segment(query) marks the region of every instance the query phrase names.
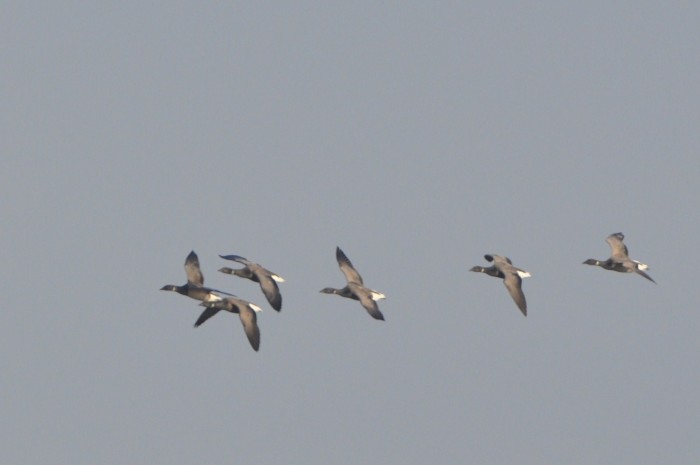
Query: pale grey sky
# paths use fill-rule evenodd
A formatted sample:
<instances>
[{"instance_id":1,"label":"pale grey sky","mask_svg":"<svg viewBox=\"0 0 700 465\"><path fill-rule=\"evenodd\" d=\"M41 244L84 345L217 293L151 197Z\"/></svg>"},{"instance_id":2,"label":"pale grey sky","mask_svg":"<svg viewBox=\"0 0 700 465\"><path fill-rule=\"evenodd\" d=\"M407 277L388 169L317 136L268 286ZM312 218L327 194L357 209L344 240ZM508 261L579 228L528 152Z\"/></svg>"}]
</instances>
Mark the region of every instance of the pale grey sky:
<instances>
[{"instance_id":1,"label":"pale grey sky","mask_svg":"<svg viewBox=\"0 0 700 465\"><path fill-rule=\"evenodd\" d=\"M1 72L0 204L5 318L2 328L1 463L56 465L233 463L240 464L617 464L697 463L700 453L700 342L700 294L696 287L700 153L700 6L678 2L445 2L227 3L129 2L5 2L0 16ZM207 284L260 304L261 352L252 352L235 315L220 314L196 330L191 328L201 309L194 300L158 290L164 283L183 284L185 255L197 251ZM321 288L344 284L333 253L341 246L370 285L388 295L379 305L387 321L376 322L354 301L318 293ZM240 254L282 275L283 311L271 310L256 284L216 272L225 263L217 254ZM534 276L523 283L530 313L524 319L499 280L467 271L487 253L506 255ZM607 234L624 231L631 256L648 264L657 283L582 265L583 259L608 257Z\"/></svg>"}]
</instances>

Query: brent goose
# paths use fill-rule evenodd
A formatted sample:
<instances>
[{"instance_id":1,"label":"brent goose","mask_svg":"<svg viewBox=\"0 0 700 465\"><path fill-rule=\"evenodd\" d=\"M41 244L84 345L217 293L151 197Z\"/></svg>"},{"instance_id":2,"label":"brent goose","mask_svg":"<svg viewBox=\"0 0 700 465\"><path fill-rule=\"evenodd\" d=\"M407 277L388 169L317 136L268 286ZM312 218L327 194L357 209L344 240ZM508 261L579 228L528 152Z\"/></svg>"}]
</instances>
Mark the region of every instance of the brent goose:
<instances>
[{"instance_id":1,"label":"brent goose","mask_svg":"<svg viewBox=\"0 0 700 465\"><path fill-rule=\"evenodd\" d=\"M255 351L259 351L260 339L260 331L257 324L256 312L262 311L260 307L250 302L238 298L234 296L228 296L219 301L213 302L203 302L199 305L206 307L193 326L198 327L221 310L224 310L229 312L238 314L247 337L252 347Z\"/></svg>"},{"instance_id":2,"label":"brent goose","mask_svg":"<svg viewBox=\"0 0 700 465\"><path fill-rule=\"evenodd\" d=\"M378 307L376 301L385 298L385 295L375 290L367 288L363 284L363 280L350 261L340 248L336 247L336 256L340 269L346 278L347 284L344 288L338 289L327 287L321 290L320 293L335 294L344 297L359 300L362 305L372 317L378 320L385 320Z\"/></svg>"},{"instance_id":3,"label":"brent goose","mask_svg":"<svg viewBox=\"0 0 700 465\"><path fill-rule=\"evenodd\" d=\"M530 277L530 273L513 266L511 260L507 257L492 254L488 254L483 256L488 262L493 262L493 265L487 268L476 266L472 267L469 271L485 273L490 276L503 279L505 285L513 299L525 317L527 314L526 300L521 287L522 278L526 277Z\"/></svg>"},{"instance_id":4,"label":"brent goose","mask_svg":"<svg viewBox=\"0 0 700 465\"><path fill-rule=\"evenodd\" d=\"M209 288L203 286L204 280L200 267L198 258L195 252L191 251L187 257L184 265L187 277L187 283L180 286L169 284L162 287L160 290L173 291L197 300L204 301L221 301L221 296L217 294L227 295L227 293Z\"/></svg>"},{"instance_id":5,"label":"brent goose","mask_svg":"<svg viewBox=\"0 0 700 465\"><path fill-rule=\"evenodd\" d=\"M223 273L235 275L259 283L262 291L270 304L276 311L280 311L282 304L282 298L276 282L284 282L283 278L258 264L250 261L243 257L236 255L219 255L221 258L234 261L246 265L241 269L234 269L226 267L217 270Z\"/></svg>"},{"instance_id":6,"label":"brent goose","mask_svg":"<svg viewBox=\"0 0 700 465\"><path fill-rule=\"evenodd\" d=\"M603 261L595 259L587 259L583 264L598 266L608 270L626 273L634 272L655 283L655 282L644 270L648 269L647 265L635 260L629 258L627 246L623 243L624 236L621 232L611 234L605 239L611 249L611 255L607 260Z\"/></svg>"}]
</instances>

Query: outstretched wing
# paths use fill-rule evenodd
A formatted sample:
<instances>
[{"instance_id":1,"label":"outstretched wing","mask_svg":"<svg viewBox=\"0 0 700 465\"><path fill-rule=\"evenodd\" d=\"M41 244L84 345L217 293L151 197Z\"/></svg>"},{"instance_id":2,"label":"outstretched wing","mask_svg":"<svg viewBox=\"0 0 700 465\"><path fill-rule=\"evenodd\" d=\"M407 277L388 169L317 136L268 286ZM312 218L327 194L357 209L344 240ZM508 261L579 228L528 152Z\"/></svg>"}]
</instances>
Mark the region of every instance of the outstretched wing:
<instances>
[{"instance_id":1,"label":"outstretched wing","mask_svg":"<svg viewBox=\"0 0 700 465\"><path fill-rule=\"evenodd\" d=\"M361 296L359 300L368 313L375 319L384 321L383 315L380 311L376 302L367 296Z\"/></svg>"},{"instance_id":2,"label":"outstretched wing","mask_svg":"<svg viewBox=\"0 0 700 465\"><path fill-rule=\"evenodd\" d=\"M637 268L635 268L634 271L638 274L642 276L647 279L656 284L656 283L648 274L641 270Z\"/></svg>"},{"instance_id":3,"label":"outstretched wing","mask_svg":"<svg viewBox=\"0 0 700 465\"><path fill-rule=\"evenodd\" d=\"M219 312L221 309L220 307L212 306L207 306L201 314L197 320L194 325L195 328L199 327L202 324L207 320Z\"/></svg>"},{"instance_id":4,"label":"outstretched wing","mask_svg":"<svg viewBox=\"0 0 700 465\"><path fill-rule=\"evenodd\" d=\"M361 284L363 284L363 281L360 275L354 267L351 262L341 249L337 246L336 253L336 258L338 262L340 269L349 283L351 282Z\"/></svg>"},{"instance_id":5,"label":"outstretched wing","mask_svg":"<svg viewBox=\"0 0 700 465\"><path fill-rule=\"evenodd\" d=\"M622 233L614 233L607 237L606 241L611 248L611 257L616 260L622 260L628 257L628 250L626 246L623 242L624 236Z\"/></svg>"},{"instance_id":6,"label":"outstretched wing","mask_svg":"<svg viewBox=\"0 0 700 465\"><path fill-rule=\"evenodd\" d=\"M186 273L188 284L201 287L204 283L203 275L201 271L199 262L198 257L194 251L191 251L187 257L184 265Z\"/></svg>"},{"instance_id":7,"label":"outstretched wing","mask_svg":"<svg viewBox=\"0 0 700 465\"><path fill-rule=\"evenodd\" d=\"M259 351L260 339L260 333L255 312L248 306L241 305L239 308L239 317L244 329L244 331L252 347L255 351Z\"/></svg>"},{"instance_id":8,"label":"outstretched wing","mask_svg":"<svg viewBox=\"0 0 700 465\"><path fill-rule=\"evenodd\" d=\"M522 281L520 277L517 273L511 272L510 271L505 273L504 283L514 301L523 314L523 315L527 316L527 309L526 300L523 292L521 286Z\"/></svg>"},{"instance_id":9,"label":"outstretched wing","mask_svg":"<svg viewBox=\"0 0 700 465\"><path fill-rule=\"evenodd\" d=\"M354 285L349 285L351 292L352 290L353 297L360 301L361 304L372 317L378 320L384 320L383 314L380 311L376 302L372 297L372 291L362 286Z\"/></svg>"},{"instance_id":10,"label":"outstretched wing","mask_svg":"<svg viewBox=\"0 0 700 465\"><path fill-rule=\"evenodd\" d=\"M252 263L251 262L245 258L241 256L235 255L219 255L220 258L233 261L247 265Z\"/></svg>"},{"instance_id":11,"label":"outstretched wing","mask_svg":"<svg viewBox=\"0 0 700 465\"><path fill-rule=\"evenodd\" d=\"M261 290L272 307L277 311L281 311L282 302L282 298L278 287L276 283L269 275L265 274L258 274L258 278L260 283Z\"/></svg>"}]
</instances>

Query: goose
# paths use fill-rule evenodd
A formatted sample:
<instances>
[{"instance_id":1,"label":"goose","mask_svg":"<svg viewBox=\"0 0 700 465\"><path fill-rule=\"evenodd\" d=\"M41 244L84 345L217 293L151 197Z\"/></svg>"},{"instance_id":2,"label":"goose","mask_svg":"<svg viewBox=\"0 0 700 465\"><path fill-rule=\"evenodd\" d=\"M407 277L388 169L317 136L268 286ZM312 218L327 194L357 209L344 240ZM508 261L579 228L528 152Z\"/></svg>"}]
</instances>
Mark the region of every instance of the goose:
<instances>
[{"instance_id":1,"label":"goose","mask_svg":"<svg viewBox=\"0 0 700 465\"><path fill-rule=\"evenodd\" d=\"M493 254L487 254L483 256L488 262L493 262L493 265L487 268L476 266L472 267L469 271L485 273L490 276L503 279L505 285L516 304L525 317L527 314L527 309L526 300L521 286L522 278L531 277L530 273L513 266L511 261L508 257L504 257Z\"/></svg>"},{"instance_id":2,"label":"goose","mask_svg":"<svg viewBox=\"0 0 700 465\"><path fill-rule=\"evenodd\" d=\"M623 242L625 236L620 232L609 235L606 239L607 244L608 243L611 249L611 255L607 260L603 261L591 258L584 261L583 264L598 266L607 270L626 273L634 272L656 284L656 283L648 274L643 271L650 267L636 260L629 258L628 250L626 246Z\"/></svg>"},{"instance_id":3,"label":"goose","mask_svg":"<svg viewBox=\"0 0 700 465\"><path fill-rule=\"evenodd\" d=\"M474 266L469 270L475 272L481 272L489 275L495 277L503 279L504 278L504 274L498 270L495 266L493 266L486 268L479 266ZM522 278L532 277L530 276L532 275L528 272L518 268L515 268L517 274Z\"/></svg>"},{"instance_id":4,"label":"goose","mask_svg":"<svg viewBox=\"0 0 700 465\"><path fill-rule=\"evenodd\" d=\"M350 261L341 249L337 246L336 251L336 258L340 268L345 277L347 282L346 286L341 289L337 289L329 287L324 288L319 292L329 294L335 294L347 298L358 300L370 315L377 320L385 320L378 307L376 301L387 297L382 293L364 286L362 278Z\"/></svg>"},{"instance_id":5,"label":"goose","mask_svg":"<svg viewBox=\"0 0 700 465\"><path fill-rule=\"evenodd\" d=\"M259 283L262 291L272 308L279 312L282 305L282 298L276 282L284 282L283 278L258 264L250 261L243 257L236 255L219 255L222 259L231 260L243 264L245 268L239 269L234 269L226 267L217 270L223 273L235 275Z\"/></svg>"},{"instance_id":6,"label":"goose","mask_svg":"<svg viewBox=\"0 0 700 465\"><path fill-rule=\"evenodd\" d=\"M173 291L197 300L208 302L213 302L222 300L221 295L230 295L227 293L209 288L203 286L204 280L200 267L198 257L194 251L191 251L187 257L184 265L187 278L187 283L180 286L169 284L162 287L161 290L169 291Z\"/></svg>"},{"instance_id":7,"label":"goose","mask_svg":"<svg viewBox=\"0 0 700 465\"><path fill-rule=\"evenodd\" d=\"M260 307L250 302L240 299L235 296L230 295L219 301L204 301L199 305L206 307L197 320L194 325L195 329L207 320L222 310L238 314L246 335L252 347L255 351L259 351L260 339L260 331L258 326L256 313L262 311Z\"/></svg>"}]
</instances>

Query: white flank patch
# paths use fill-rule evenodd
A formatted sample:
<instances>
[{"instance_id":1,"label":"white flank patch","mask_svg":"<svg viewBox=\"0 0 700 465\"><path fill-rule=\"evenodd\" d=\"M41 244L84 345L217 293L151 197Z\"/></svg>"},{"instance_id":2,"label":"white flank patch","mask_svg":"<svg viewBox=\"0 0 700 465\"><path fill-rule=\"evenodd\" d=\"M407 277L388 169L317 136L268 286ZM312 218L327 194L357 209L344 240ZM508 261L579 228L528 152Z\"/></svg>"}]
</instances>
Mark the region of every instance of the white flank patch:
<instances>
[{"instance_id":1,"label":"white flank patch","mask_svg":"<svg viewBox=\"0 0 700 465\"><path fill-rule=\"evenodd\" d=\"M519 277L524 278L531 277L531 275L529 272L522 270L517 270L517 275L518 273Z\"/></svg>"},{"instance_id":2,"label":"white flank patch","mask_svg":"<svg viewBox=\"0 0 700 465\"><path fill-rule=\"evenodd\" d=\"M371 291L371 296L372 300L376 301L381 299L385 299L386 297L385 295L379 292L372 290Z\"/></svg>"},{"instance_id":3,"label":"white flank patch","mask_svg":"<svg viewBox=\"0 0 700 465\"><path fill-rule=\"evenodd\" d=\"M281 277L275 274L271 274L271 278L277 282L284 282L285 280Z\"/></svg>"},{"instance_id":4,"label":"white flank patch","mask_svg":"<svg viewBox=\"0 0 700 465\"><path fill-rule=\"evenodd\" d=\"M251 303L249 303L250 308L251 308L256 312L261 312L262 310L262 308L261 308L255 304Z\"/></svg>"},{"instance_id":5,"label":"white flank patch","mask_svg":"<svg viewBox=\"0 0 700 465\"><path fill-rule=\"evenodd\" d=\"M215 294L211 293L209 293L206 298L205 301L206 302L216 302L224 300L219 296Z\"/></svg>"},{"instance_id":6,"label":"white flank patch","mask_svg":"<svg viewBox=\"0 0 700 465\"><path fill-rule=\"evenodd\" d=\"M637 264L637 268L640 270L646 270L648 269L648 265L642 263L636 260L632 260Z\"/></svg>"}]
</instances>

